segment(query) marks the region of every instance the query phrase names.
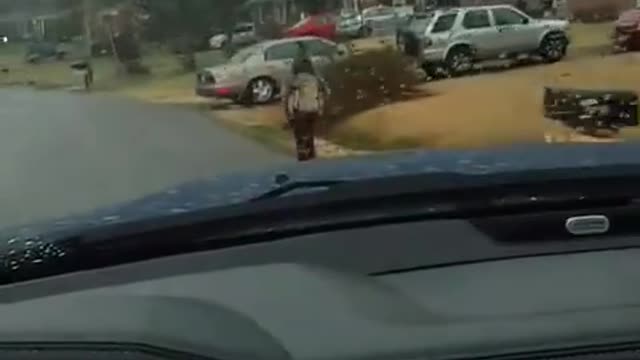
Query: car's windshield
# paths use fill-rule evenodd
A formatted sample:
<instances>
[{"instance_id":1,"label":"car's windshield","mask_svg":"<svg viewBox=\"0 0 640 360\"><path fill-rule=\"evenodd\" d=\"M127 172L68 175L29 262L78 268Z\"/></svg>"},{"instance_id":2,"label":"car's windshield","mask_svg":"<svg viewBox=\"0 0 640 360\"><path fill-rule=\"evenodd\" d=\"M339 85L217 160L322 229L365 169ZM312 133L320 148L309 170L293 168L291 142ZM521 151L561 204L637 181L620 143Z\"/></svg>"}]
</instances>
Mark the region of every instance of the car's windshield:
<instances>
[{"instance_id":1,"label":"car's windshield","mask_svg":"<svg viewBox=\"0 0 640 360\"><path fill-rule=\"evenodd\" d=\"M519 170L545 165L561 167L569 155L576 165L598 166L603 161L640 162L632 154L622 159L607 152L640 140L636 93L640 88L640 12L634 0L379 0L0 0L0 230L19 228L31 235L34 223L68 227L120 224L134 218L188 215L204 208L247 204L252 197L286 184L385 176L410 163L414 172L463 169L478 174L506 169L516 156ZM469 165L481 150L499 154L480 157L491 165ZM598 149L596 155L583 159L575 154L586 147ZM548 149L549 155L537 155L529 147Z\"/></svg>"}]
</instances>

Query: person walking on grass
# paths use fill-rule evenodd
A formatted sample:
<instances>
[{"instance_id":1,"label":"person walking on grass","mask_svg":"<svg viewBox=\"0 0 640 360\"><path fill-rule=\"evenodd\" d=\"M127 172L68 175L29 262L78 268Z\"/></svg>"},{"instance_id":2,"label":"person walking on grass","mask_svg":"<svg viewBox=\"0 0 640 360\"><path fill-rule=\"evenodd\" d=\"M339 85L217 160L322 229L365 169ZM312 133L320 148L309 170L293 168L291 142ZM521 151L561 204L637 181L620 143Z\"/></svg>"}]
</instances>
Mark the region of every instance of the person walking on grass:
<instances>
[{"instance_id":1,"label":"person walking on grass","mask_svg":"<svg viewBox=\"0 0 640 360\"><path fill-rule=\"evenodd\" d=\"M297 157L299 161L308 161L316 158L315 135L315 128L319 118L323 115L328 89L325 82L316 73L311 60L307 54L306 50L302 44L298 44L299 48L298 54L293 64L292 71L292 78L289 84L285 88L285 92L283 97L287 122L292 130L295 140Z\"/></svg>"}]
</instances>

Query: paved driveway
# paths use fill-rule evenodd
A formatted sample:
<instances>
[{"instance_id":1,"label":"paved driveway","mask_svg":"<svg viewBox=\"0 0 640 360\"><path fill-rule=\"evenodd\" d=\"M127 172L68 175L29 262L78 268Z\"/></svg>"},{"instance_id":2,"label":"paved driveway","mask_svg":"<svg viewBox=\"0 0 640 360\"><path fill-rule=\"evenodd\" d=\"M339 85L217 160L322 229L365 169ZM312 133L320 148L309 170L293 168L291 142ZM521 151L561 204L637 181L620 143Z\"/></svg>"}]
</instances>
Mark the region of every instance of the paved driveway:
<instances>
[{"instance_id":1,"label":"paved driveway","mask_svg":"<svg viewBox=\"0 0 640 360\"><path fill-rule=\"evenodd\" d=\"M210 119L184 109L138 103L115 98L90 95L11 89L0 90L0 227L79 213L146 195L186 181L222 174L265 167L289 161L287 157L272 152L238 135L218 126Z\"/></svg>"}]
</instances>

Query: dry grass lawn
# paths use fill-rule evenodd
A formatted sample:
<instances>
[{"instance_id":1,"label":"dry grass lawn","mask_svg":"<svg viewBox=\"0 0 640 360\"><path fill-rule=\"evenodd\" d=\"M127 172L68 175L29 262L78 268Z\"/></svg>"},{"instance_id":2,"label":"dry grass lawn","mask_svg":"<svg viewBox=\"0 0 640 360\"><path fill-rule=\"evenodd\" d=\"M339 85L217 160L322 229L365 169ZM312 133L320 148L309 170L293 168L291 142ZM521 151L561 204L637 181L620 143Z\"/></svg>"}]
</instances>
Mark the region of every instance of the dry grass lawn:
<instances>
[{"instance_id":1,"label":"dry grass lawn","mask_svg":"<svg viewBox=\"0 0 640 360\"><path fill-rule=\"evenodd\" d=\"M527 142L543 142L546 133L567 132L542 117L542 95L544 86L591 88L598 89L626 89L640 92L640 54L626 54L614 56L600 56L569 60L551 65L542 65L431 83L425 86L438 95L409 102L395 104L357 115L348 121L337 132L352 135L357 133L366 138L373 138L382 143L393 143L398 141L413 142L423 147L436 148L480 147ZM623 138L640 138L640 129L623 131Z\"/></svg>"},{"instance_id":2,"label":"dry grass lawn","mask_svg":"<svg viewBox=\"0 0 640 360\"><path fill-rule=\"evenodd\" d=\"M544 142L550 133L556 138L570 138L574 141L584 141L585 137L575 137L567 130L542 118L541 113L542 90L544 86L556 86L602 88L623 88L640 90L640 59L631 54L616 56L603 56L609 49L612 24L573 24L571 31L572 45L568 58L559 64L533 66L425 84L425 88L437 96L386 106L356 115L328 134L329 138L350 147L365 149L381 149L414 147L437 148L457 148L482 147L525 142ZM250 127L262 127L281 129L284 120L279 106L249 109L220 110L216 112L221 118ZM355 42L359 49L385 46L393 43L388 39L369 39ZM626 131L624 137L640 136L640 132Z\"/></svg>"}]
</instances>

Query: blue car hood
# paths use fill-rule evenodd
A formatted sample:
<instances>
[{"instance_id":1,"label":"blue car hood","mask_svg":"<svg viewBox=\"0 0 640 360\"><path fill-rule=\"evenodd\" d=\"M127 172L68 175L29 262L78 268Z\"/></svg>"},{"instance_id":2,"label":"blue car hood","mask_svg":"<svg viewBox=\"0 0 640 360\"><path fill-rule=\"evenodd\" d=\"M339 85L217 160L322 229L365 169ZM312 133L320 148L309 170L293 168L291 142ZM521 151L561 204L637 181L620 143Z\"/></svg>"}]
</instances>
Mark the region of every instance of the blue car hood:
<instances>
[{"instance_id":1,"label":"blue car hood","mask_svg":"<svg viewBox=\"0 0 640 360\"><path fill-rule=\"evenodd\" d=\"M238 174L189 183L121 205L100 209L88 214L59 219L54 221L6 229L0 232L4 239L27 239L55 232L78 231L97 226L129 222L174 214L181 214L208 208L242 203L278 187L275 181L276 176L286 174L292 181L353 180L402 175L454 172L465 174L486 174L526 170L541 170L591 166L622 165L640 165L640 144L620 143L619 144L551 145L525 146L479 151L437 151L403 152L290 165L263 172Z\"/></svg>"}]
</instances>

